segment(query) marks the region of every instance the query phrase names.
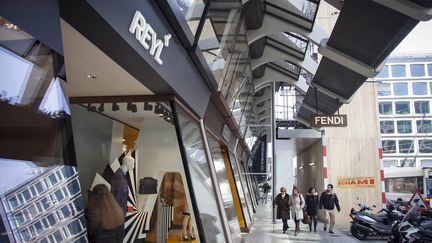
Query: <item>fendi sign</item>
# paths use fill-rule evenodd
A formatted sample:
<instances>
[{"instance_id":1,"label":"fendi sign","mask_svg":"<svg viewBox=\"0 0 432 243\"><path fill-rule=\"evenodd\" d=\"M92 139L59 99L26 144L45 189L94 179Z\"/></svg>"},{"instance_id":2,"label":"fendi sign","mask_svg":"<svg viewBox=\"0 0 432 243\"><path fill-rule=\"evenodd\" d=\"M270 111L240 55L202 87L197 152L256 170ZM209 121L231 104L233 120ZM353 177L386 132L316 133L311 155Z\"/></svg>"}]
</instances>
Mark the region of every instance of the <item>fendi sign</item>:
<instances>
[{"instance_id":1,"label":"fendi sign","mask_svg":"<svg viewBox=\"0 0 432 243\"><path fill-rule=\"evenodd\" d=\"M346 127L347 125L347 116L345 115L316 115L312 117L311 126L314 127Z\"/></svg>"}]
</instances>

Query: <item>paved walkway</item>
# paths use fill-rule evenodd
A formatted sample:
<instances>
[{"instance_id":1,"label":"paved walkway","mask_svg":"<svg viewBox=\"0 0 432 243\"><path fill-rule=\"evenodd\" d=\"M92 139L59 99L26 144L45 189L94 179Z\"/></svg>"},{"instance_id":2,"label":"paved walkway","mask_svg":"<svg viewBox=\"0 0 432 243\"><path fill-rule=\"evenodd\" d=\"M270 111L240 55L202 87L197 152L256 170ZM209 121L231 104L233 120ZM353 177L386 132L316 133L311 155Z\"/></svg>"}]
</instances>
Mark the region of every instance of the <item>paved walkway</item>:
<instances>
[{"instance_id":1,"label":"paved walkway","mask_svg":"<svg viewBox=\"0 0 432 243\"><path fill-rule=\"evenodd\" d=\"M248 243L262 242L275 243L284 242L282 243L296 242L300 243L309 242L307 243L316 242L341 243L357 243L363 241L359 241L350 235L349 229L334 229L335 234L331 235L327 232L323 232L323 224L319 222L318 225L318 234L310 233L308 225L301 224L301 231L298 236L294 236L294 223L291 219L289 222L289 229L286 234L283 234L282 229L282 222L278 220L277 224L272 224L271 215L271 204L267 204L258 206L251 232L251 233L243 235L241 242ZM387 242L383 240L366 240L366 243Z\"/></svg>"}]
</instances>

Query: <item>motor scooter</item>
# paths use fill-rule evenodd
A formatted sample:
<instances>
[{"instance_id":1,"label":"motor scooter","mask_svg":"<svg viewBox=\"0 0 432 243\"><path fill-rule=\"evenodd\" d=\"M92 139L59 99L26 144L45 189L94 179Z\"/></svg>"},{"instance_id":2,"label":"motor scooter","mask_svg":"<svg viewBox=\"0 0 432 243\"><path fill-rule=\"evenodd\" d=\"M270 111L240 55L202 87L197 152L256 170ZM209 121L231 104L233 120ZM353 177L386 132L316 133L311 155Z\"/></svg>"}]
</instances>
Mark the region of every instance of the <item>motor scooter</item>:
<instances>
[{"instance_id":1,"label":"motor scooter","mask_svg":"<svg viewBox=\"0 0 432 243\"><path fill-rule=\"evenodd\" d=\"M360 240L364 240L368 237L373 236L389 237L392 233L392 223L397 220L400 220L403 216L403 214L397 210L394 206L390 205L388 209L383 208L376 214L372 214L368 212L373 210L370 207L364 204L358 203L360 210L356 212L354 208L351 209L350 216L353 220L350 227L351 233L353 236ZM373 205L371 206L375 208L377 206Z\"/></svg>"}]
</instances>

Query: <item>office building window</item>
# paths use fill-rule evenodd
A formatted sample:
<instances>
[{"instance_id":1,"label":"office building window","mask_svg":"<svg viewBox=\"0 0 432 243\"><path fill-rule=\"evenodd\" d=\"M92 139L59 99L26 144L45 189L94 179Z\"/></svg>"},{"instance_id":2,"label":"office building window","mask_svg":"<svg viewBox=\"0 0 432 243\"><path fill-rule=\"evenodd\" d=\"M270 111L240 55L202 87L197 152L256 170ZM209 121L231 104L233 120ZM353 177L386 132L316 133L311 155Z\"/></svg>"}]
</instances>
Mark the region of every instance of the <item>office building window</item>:
<instances>
[{"instance_id":1,"label":"office building window","mask_svg":"<svg viewBox=\"0 0 432 243\"><path fill-rule=\"evenodd\" d=\"M428 76L432 76L432 64L427 64L428 74Z\"/></svg>"},{"instance_id":2,"label":"office building window","mask_svg":"<svg viewBox=\"0 0 432 243\"><path fill-rule=\"evenodd\" d=\"M410 67L411 76L414 77L421 77L425 76L425 68L424 64L411 64Z\"/></svg>"},{"instance_id":3,"label":"office building window","mask_svg":"<svg viewBox=\"0 0 432 243\"><path fill-rule=\"evenodd\" d=\"M412 84L413 94L416 95L426 95L428 94L427 87L427 83L425 82L413 82Z\"/></svg>"},{"instance_id":4,"label":"office building window","mask_svg":"<svg viewBox=\"0 0 432 243\"><path fill-rule=\"evenodd\" d=\"M383 153L396 153L396 141L394 140L382 140L382 145Z\"/></svg>"},{"instance_id":5,"label":"office building window","mask_svg":"<svg viewBox=\"0 0 432 243\"><path fill-rule=\"evenodd\" d=\"M407 83L393 83L393 91L395 96L404 96L408 95L408 87Z\"/></svg>"},{"instance_id":6,"label":"office building window","mask_svg":"<svg viewBox=\"0 0 432 243\"><path fill-rule=\"evenodd\" d=\"M386 167L397 167L398 165L398 160L383 160L383 166Z\"/></svg>"},{"instance_id":7,"label":"office building window","mask_svg":"<svg viewBox=\"0 0 432 243\"><path fill-rule=\"evenodd\" d=\"M423 159L425 160L420 160L421 166L424 167L432 167L432 160L430 159Z\"/></svg>"},{"instance_id":8,"label":"office building window","mask_svg":"<svg viewBox=\"0 0 432 243\"><path fill-rule=\"evenodd\" d=\"M423 139L418 141L419 147L419 152L422 153L432 153L432 140L430 139Z\"/></svg>"},{"instance_id":9,"label":"office building window","mask_svg":"<svg viewBox=\"0 0 432 243\"><path fill-rule=\"evenodd\" d=\"M414 151L414 145L413 140L399 140L399 153L413 153Z\"/></svg>"},{"instance_id":10,"label":"office building window","mask_svg":"<svg viewBox=\"0 0 432 243\"><path fill-rule=\"evenodd\" d=\"M381 133L384 134L394 133L395 129L394 131L394 121L380 121L380 123Z\"/></svg>"},{"instance_id":11,"label":"office building window","mask_svg":"<svg viewBox=\"0 0 432 243\"><path fill-rule=\"evenodd\" d=\"M417 132L420 133L432 133L432 121L430 120L418 120L416 121L417 125Z\"/></svg>"},{"instance_id":12,"label":"office building window","mask_svg":"<svg viewBox=\"0 0 432 243\"><path fill-rule=\"evenodd\" d=\"M377 91L378 96L390 96L391 94L391 84L389 83L378 83L377 86Z\"/></svg>"},{"instance_id":13,"label":"office building window","mask_svg":"<svg viewBox=\"0 0 432 243\"><path fill-rule=\"evenodd\" d=\"M389 76L389 69L388 65L385 65L381 72L377 75L377 78L388 78Z\"/></svg>"},{"instance_id":14,"label":"office building window","mask_svg":"<svg viewBox=\"0 0 432 243\"><path fill-rule=\"evenodd\" d=\"M406 75L405 65L392 65L391 67L392 77L405 77Z\"/></svg>"},{"instance_id":15,"label":"office building window","mask_svg":"<svg viewBox=\"0 0 432 243\"><path fill-rule=\"evenodd\" d=\"M409 114L410 112L409 102L408 101L405 101L401 102L395 102L395 106L396 114Z\"/></svg>"},{"instance_id":16,"label":"office building window","mask_svg":"<svg viewBox=\"0 0 432 243\"><path fill-rule=\"evenodd\" d=\"M430 101L415 101L414 103L415 109L415 113L417 114L430 113L429 102Z\"/></svg>"},{"instance_id":17,"label":"office building window","mask_svg":"<svg viewBox=\"0 0 432 243\"><path fill-rule=\"evenodd\" d=\"M410 120L400 120L402 121L397 121L397 127L398 133L412 133L412 124Z\"/></svg>"},{"instance_id":18,"label":"office building window","mask_svg":"<svg viewBox=\"0 0 432 243\"><path fill-rule=\"evenodd\" d=\"M415 160L409 159L404 159L400 161L400 166L403 167L415 167L416 165Z\"/></svg>"},{"instance_id":19,"label":"office building window","mask_svg":"<svg viewBox=\"0 0 432 243\"><path fill-rule=\"evenodd\" d=\"M393 113L392 108L392 103L390 102L379 102L379 113L383 115L388 115Z\"/></svg>"}]
</instances>

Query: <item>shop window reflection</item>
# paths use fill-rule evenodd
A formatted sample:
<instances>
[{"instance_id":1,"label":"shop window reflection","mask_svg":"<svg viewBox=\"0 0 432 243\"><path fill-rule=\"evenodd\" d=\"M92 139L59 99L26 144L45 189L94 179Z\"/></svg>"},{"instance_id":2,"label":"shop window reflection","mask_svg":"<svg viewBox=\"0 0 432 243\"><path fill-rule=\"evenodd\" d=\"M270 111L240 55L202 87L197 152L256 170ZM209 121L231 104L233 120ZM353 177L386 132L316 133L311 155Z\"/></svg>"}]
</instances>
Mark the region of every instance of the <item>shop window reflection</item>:
<instances>
[{"instance_id":1,"label":"shop window reflection","mask_svg":"<svg viewBox=\"0 0 432 243\"><path fill-rule=\"evenodd\" d=\"M181 136L188 161L187 163L198 208L206 240L208 242L225 242L220 215L217 204L215 195L215 191L211 182L211 177L209 169L209 164L206 158L200 130L198 123L192 120L182 109L178 111L179 124L181 132Z\"/></svg>"}]
</instances>

